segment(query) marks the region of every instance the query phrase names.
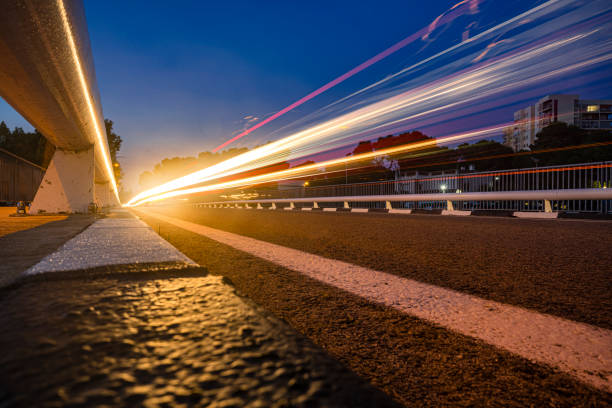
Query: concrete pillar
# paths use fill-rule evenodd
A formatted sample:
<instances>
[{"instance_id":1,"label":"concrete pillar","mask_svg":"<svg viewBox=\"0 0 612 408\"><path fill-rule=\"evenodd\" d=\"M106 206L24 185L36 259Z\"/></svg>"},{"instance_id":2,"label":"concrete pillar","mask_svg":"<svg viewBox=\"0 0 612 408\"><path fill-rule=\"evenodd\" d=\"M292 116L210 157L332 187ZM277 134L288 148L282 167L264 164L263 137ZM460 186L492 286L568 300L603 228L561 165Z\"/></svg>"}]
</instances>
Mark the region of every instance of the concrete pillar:
<instances>
[{"instance_id":1,"label":"concrete pillar","mask_svg":"<svg viewBox=\"0 0 612 408\"><path fill-rule=\"evenodd\" d=\"M94 196L95 202L98 208L105 208L112 207L118 205L117 201L114 194L113 195L112 188L110 182L94 182Z\"/></svg>"},{"instance_id":2,"label":"concrete pillar","mask_svg":"<svg viewBox=\"0 0 612 408\"><path fill-rule=\"evenodd\" d=\"M78 151L68 151L57 148L55 152L32 203L30 210L30 214L49 213L86 213L91 203L94 203L94 146L86 150Z\"/></svg>"},{"instance_id":3,"label":"concrete pillar","mask_svg":"<svg viewBox=\"0 0 612 408\"><path fill-rule=\"evenodd\" d=\"M446 210L449 211L454 211L454 207L452 202L451 200L447 200L446 203Z\"/></svg>"}]
</instances>

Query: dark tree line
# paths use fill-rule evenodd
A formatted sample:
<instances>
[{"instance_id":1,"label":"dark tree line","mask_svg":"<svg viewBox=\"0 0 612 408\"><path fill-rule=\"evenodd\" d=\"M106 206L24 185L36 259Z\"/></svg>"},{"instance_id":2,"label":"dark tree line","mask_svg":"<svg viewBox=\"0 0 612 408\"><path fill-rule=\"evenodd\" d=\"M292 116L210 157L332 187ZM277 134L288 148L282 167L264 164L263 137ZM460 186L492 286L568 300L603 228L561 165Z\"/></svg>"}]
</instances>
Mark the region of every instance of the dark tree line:
<instances>
[{"instance_id":1,"label":"dark tree line","mask_svg":"<svg viewBox=\"0 0 612 408\"><path fill-rule=\"evenodd\" d=\"M45 168L48 166L56 148L36 129L32 132L26 132L21 127L16 127L11 131L3 120L0 123L0 147L20 157ZM105 127L109 144L109 151L111 158L116 179L119 184L123 175L117 157L118 152L121 148L122 138L113 131L113 121L105 118Z\"/></svg>"},{"instance_id":2,"label":"dark tree line","mask_svg":"<svg viewBox=\"0 0 612 408\"><path fill-rule=\"evenodd\" d=\"M48 165L55 149L53 145L47 141L41 133L36 130L32 132L25 132L21 127L16 127L11 131L3 120L0 123L0 147L12 153L33 163L46 168Z\"/></svg>"},{"instance_id":3,"label":"dark tree line","mask_svg":"<svg viewBox=\"0 0 612 408\"><path fill-rule=\"evenodd\" d=\"M474 143L464 143L454 147L438 146L435 139L417 131L406 132L398 135L390 135L371 140L359 142L348 156L356 156L364 153L380 151L394 147L413 145L415 149L402 149L401 153L390 154L374 159L369 159L360 165L358 170L337 170L330 174L326 173L308 178L310 185L318 185L367 182L393 179L400 172L418 171L422 173L455 170L460 172L505 170L516 168L583 163L612 160L612 135L611 131L595 130L585 130L562 123L553 123L538 134L535 142L530 151L514 152L511 148L493 140L481 140ZM177 157L164 159L154 167L153 171L144 172L140 176L140 184L146 188L187 174L212 165L248 151L248 148L233 148L219 153L203 152L196 157ZM240 176L250 176L290 168L289 163L283 162L248 172ZM300 165L313 163L309 161Z\"/></svg>"}]
</instances>

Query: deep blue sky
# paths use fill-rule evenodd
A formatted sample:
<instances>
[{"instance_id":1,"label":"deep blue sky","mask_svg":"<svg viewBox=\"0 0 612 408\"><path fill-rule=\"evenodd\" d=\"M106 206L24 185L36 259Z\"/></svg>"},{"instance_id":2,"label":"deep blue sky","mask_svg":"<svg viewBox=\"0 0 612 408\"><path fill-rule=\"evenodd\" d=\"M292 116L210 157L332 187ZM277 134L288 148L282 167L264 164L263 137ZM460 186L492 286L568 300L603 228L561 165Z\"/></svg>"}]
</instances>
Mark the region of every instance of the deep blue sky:
<instances>
[{"instance_id":1,"label":"deep blue sky","mask_svg":"<svg viewBox=\"0 0 612 408\"><path fill-rule=\"evenodd\" d=\"M180 1L170 6L168 2L90 1L85 5L104 113L116 123L116 131L126 140L123 151L127 181L133 185L136 175L164 157L191 154L214 148L242 126L241 119L248 115L262 116L277 111L427 24L454 3L446 1L428 1L415 8L412 1L363 2L347 1L314 1L304 2L282 1L232 1L228 2ZM247 137L242 143L250 144Z\"/></svg>"},{"instance_id":2,"label":"deep blue sky","mask_svg":"<svg viewBox=\"0 0 612 408\"><path fill-rule=\"evenodd\" d=\"M229 1L225 2L193 1L112 1L84 0L104 115L114 121L116 131L125 140L121 155L128 186L135 187L138 174L164 157L191 154L214 148L242 126L241 119L248 115L266 115L284 107L424 26L455 3L447 1L418 2L406 1L360 2L350 1ZM11 126L30 126L2 102L0 116Z\"/></svg>"},{"instance_id":3,"label":"deep blue sky","mask_svg":"<svg viewBox=\"0 0 612 408\"><path fill-rule=\"evenodd\" d=\"M214 148L244 126L243 118L248 115L263 117L279 110L428 24L456 2L443 0L363 1L166 1L84 0L104 115L115 122L115 130L125 141L119 158L124 168L126 186L136 191L138 175L166 156L191 155ZM365 71L351 84L329 91L323 99L344 96L351 86L365 85L393 71L377 71L375 66ZM30 127L9 107L0 100L0 118L11 126ZM385 69L400 69L411 58L404 55L401 61L388 60ZM238 145L252 146L255 137L245 137ZM293 113L292 121L308 111L305 107ZM262 137L277 126L265 126L258 135Z\"/></svg>"}]
</instances>

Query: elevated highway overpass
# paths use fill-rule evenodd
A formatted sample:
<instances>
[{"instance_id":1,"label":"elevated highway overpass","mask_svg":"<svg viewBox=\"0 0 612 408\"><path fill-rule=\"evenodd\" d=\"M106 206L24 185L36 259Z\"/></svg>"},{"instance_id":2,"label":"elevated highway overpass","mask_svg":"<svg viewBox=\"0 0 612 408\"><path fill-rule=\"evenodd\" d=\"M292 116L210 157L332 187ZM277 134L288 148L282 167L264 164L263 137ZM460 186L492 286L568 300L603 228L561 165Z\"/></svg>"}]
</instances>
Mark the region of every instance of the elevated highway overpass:
<instances>
[{"instance_id":1,"label":"elevated highway overpass","mask_svg":"<svg viewBox=\"0 0 612 408\"><path fill-rule=\"evenodd\" d=\"M50 0L46 1L14 0L3 2L0 18L0 95L56 147L56 151L32 204L31 213L46 212L86 212L91 202L100 206L111 206L119 204L118 192L111 162L83 5L81 1Z\"/></svg>"}]
</instances>

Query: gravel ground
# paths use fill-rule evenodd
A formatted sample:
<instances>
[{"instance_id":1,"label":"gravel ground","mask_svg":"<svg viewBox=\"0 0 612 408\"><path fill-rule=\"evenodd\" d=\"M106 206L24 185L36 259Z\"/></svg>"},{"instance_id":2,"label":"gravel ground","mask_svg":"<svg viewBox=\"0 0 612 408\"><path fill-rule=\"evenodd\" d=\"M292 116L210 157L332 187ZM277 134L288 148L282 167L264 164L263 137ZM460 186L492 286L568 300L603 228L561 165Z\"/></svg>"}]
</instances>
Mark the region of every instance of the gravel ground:
<instances>
[{"instance_id":1,"label":"gravel ground","mask_svg":"<svg viewBox=\"0 0 612 408\"><path fill-rule=\"evenodd\" d=\"M292 248L464 292L489 299L612 329L612 250L612 221L540 220L412 215L326 213L318 212L263 211L232 209L179 209L156 209L168 215Z\"/></svg>"},{"instance_id":2,"label":"gravel ground","mask_svg":"<svg viewBox=\"0 0 612 408\"><path fill-rule=\"evenodd\" d=\"M393 407L397 404L277 319L259 311L248 301L236 295L234 289L219 277L207 276L202 268L173 269L167 265L142 265L138 264L38 275L9 290L0 291L0 350L0 407L114 406L177 407L183 406L232 407Z\"/></svg>"},{"instance_id":3,"label":"gravel ground","mask_svg":"<svg viewBox=\"0 0 612 408\"><path fill-rule=\"evenodd\" d=\"M187 231L144 217L151 226L185 254L206 267L213 273L229 277L240 291L268 310L285 320L359 374L406 406L527 406L542 407L612 406L612 395L581 384L568 376L500 350L465 336L459 335L320 283L302 275L269 263ZM252 218L236 216L240 211L223 213L219 210L211 213L211 219L218 218L215 228L224 223L235 230L249 221L260 224ZM317 226L312 217L300 226L305 229ZM328 221L323 228L327 235L333 227L329 218L319 218ZM273 230L282 226L278 221L268 227ZM296 225L288 221L284 223L289 230ZM299 238L303 231L293 229ZM307 217L314 214L294 214Z\"/></svg>"}]
</instances>

